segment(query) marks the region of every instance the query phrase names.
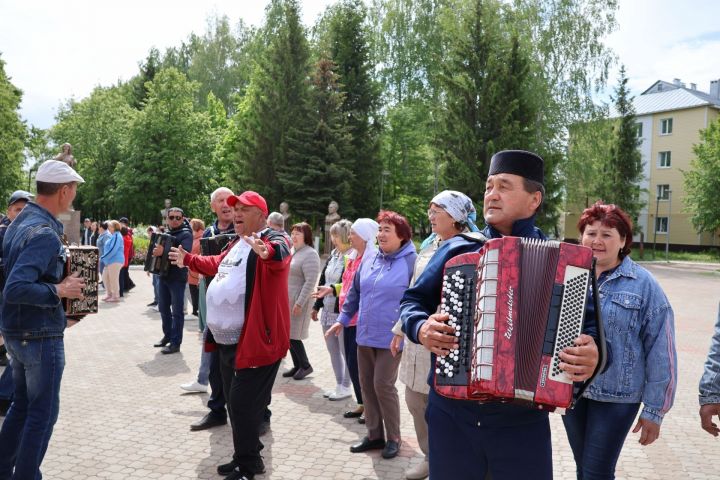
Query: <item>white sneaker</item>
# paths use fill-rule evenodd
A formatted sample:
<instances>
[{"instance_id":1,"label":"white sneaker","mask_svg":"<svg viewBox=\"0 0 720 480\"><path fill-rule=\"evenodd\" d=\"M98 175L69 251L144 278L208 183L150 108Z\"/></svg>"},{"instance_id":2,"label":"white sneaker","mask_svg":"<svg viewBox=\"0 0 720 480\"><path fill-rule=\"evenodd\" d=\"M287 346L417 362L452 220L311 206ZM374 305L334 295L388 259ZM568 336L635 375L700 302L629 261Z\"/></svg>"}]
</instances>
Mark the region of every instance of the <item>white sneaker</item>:
<instances>
[{"instance_id":1,"label":"white sneaker","mask_svg":"<svg viewBox=\"0 0 720 480\"><path fill-rule=\"evenodd\" d=\"M414 467L407 470L406 473L406 479L411 480L421 480L427 478L429 474L429 463L425 460Z\"/></svg>"},{"instance_id":2,"label":"white sneaker","mask_svg":"<svg viewBox=\"0 0 720 480\"><path fill-rule=\"evenodd\" d=\"M324 391L323 396L324 398L328 398L332 395L335 394L335 390L329 390L325 392Z\"/></svg>"},{"instance_id":3,"label":"white sneaker","mask_svg":"<svg viewBox=\"0 0 720 480\"><path fill-rule=\"evenodd\" d=\"M195 392L206 393L208 388L207 385L203 385L197 382L198 381L194 381L184 384L180 385L180 388L189 392Z\"/></svg>"},{"instance_id":4,"label":"white sneaker","mask_svg":"<svg viewBox=\"0 0 720 480\"><path fill-rule=\"evenodd\" d=\"M336 389L336 391L329 395L328 399L332 401L342 400L348 398L353 394L350 388L339 385Z\"/></svg>"}]
</instances>

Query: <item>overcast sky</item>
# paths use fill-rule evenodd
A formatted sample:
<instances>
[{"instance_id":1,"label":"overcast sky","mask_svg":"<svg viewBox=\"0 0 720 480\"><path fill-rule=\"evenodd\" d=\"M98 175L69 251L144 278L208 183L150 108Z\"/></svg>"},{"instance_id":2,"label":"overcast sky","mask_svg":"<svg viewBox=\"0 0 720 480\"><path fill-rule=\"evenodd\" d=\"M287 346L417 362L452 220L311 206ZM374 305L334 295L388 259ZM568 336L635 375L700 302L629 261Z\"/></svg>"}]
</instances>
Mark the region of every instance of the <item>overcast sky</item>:
<instances>
[{"instance_id":1,"label":"overcast sky","mask_svg":"<svg viewBox=\"0 0 720 480\"><path fill-rule=\"evenodd\" d=\"M102 0L0 0L0 52L11 81L24 92L21 114L28 123L43 128L51 127L59 104L70 98L82 99L97 85L110 85L120 80L127 80L137 72L138 64L153 46L162 51L167 47L178 46L191 32L204 33L208 16L215 14L226 14L234 25L241 17L247 24L259 25L263 18L265 2L252 0L125 0L121 2ZM710 80L720 79L720 0L694 0L690 2L667 0L620 0L619 29L607 41L626 66L633 94L639 94L659 78L668 81L678 78L687 83L696 83L699 90L708 91ZM333 1L327 0L303 0L303 19L308 26ZM614 84L617 75L613 73L610 84Z\"/></svg>"}]
</instances>

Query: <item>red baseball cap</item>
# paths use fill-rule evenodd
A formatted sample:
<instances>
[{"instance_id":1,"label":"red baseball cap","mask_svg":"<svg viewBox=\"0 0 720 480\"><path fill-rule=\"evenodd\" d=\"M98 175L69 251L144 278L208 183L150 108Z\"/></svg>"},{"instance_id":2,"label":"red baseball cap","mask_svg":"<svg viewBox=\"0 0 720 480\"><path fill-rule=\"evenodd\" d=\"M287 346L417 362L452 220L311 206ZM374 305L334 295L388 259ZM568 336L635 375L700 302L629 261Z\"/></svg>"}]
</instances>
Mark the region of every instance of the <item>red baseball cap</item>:
<instances>
[{"instance_id":1,"label":"red baseball cap","mask_svg":"<svg viewBox=\"0 0 720 480\"><path fill-rule=\"evenodd\" d=\"M266 217L268 215L268 211L267 204L265 200L262 196L257 193L253 191L246 191L241 194L236 196L236 195L229 196L226 201L229 206L233 207L238 202L243 205L250 206L254 206L260 209Z\"/></svg>"}]
</instances>

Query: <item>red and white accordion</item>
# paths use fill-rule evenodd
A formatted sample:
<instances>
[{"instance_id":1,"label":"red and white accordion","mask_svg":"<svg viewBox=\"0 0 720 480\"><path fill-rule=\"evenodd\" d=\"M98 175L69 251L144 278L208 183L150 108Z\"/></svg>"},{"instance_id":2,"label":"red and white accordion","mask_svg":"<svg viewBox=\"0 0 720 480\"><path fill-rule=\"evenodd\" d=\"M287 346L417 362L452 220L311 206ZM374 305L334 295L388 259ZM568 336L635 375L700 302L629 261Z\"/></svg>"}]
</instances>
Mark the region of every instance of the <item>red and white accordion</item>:
<instances>
[{"instance_id":1,"label":"red and white accordion","mask_svg":"<svg viewBox=\"0 0 720 480\"><path fill-rule=\"evenodd\" d=\"M450 315L448 324L455 328L459 347L444 357L436 357L435 388L438 393L451 398L484 401L514 402L546 410L571 407L573 400L573 382L559 367L559 352L572 345L582 331L589 284L592 274L592 252L589 248L567 243L514 237L504 237L487 241L479 252L457 256L446 263L444 272L441 311Z\"/></svg>"}]
</instances>

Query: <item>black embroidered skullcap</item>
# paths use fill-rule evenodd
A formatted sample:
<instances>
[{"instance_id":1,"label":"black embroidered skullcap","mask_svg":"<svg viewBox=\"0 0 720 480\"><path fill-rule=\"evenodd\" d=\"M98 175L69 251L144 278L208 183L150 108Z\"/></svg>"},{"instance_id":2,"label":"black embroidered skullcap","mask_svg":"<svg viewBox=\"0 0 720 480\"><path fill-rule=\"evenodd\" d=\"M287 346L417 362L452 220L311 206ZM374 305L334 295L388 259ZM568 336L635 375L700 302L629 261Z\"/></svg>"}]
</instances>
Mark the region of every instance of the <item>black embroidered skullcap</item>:
<instances>
[{"instance_id":1,"label":"black embroidered skullcap","mask_svg":"<svg viewBox=\"0 0 720 480\"><path fill-rule=\"evenodd\" d=\"M514 174L540 183L544 185L544 177L543 168L544 162L542 158L536 154L527 151L519 150L504 150L496 153L491 159L488 176L503 173Z\"/></svg>"}]
</instances>

